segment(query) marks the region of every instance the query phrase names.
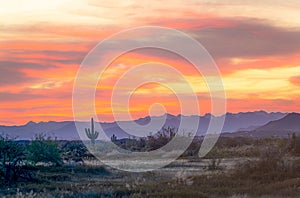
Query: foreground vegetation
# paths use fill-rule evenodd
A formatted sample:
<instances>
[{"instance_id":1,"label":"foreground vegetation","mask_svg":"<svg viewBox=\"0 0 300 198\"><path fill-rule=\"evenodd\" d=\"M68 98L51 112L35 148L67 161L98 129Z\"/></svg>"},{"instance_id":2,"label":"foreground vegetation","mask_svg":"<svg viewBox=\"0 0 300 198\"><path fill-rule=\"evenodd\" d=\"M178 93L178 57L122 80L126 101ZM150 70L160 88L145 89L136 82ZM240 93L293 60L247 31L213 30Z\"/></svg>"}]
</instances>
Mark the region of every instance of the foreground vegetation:
<instances>
[{"instance_id":1,"label":"foreground vegetation","mask_svg":"<svg viewBox=\"0 0 300 198\"><path fill-rule=\"evenodd\" d=\"M190 147L179 159L180 163L175 162L167 167L156 171L144 173L126 173L106 167L95 160L81 141L59 141L43 136L37 136L33 141L21 142L1 137L0 142L0 197L228 197L232 196L239 197L267 196L274 197L300 197L300 138L293 134L289 139L274 138L262 139L240 138L220 138L213 150L203 159L198 159L197 153L201 144L201 139L195 139ZM119 141L114 135L111 140L123 148L133 150L152 150L167 143L173 136L173 129L169 128L147 139L141 140L131 139Z\"/></svg>"}]
</instances>

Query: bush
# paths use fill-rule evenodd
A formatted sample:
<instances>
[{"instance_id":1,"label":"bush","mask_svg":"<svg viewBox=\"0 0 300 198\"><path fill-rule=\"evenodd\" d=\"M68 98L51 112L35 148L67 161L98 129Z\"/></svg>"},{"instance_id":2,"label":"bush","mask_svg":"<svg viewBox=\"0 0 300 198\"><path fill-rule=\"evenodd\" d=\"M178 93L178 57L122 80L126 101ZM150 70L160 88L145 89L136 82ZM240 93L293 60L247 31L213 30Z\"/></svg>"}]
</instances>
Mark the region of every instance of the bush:
<instances>
[{"instance_id":1,"label":"bush","mask_svg":"<svg viewBox=\"0 0 300 198\"><path fill-rule=\"evenodd\" d=\"M249 162L243 164L239 164L236 170L235 175L240 178L246 178L251 180L255 180L265 182L269 182L280 181L289 178L297 177L297 172L295 169L299 170L292 161L288 160L284 157L284 152L280 148L273 145L266 148L261 154L258 160Z\"/></svg>"},{"instance_id":2,"label":"bush","mask_svg":"<svg viewBox=\"0 0 300 198\"><path fill-rule=\"evenodd\" d=\"M292 153L296 155L296 156L300 156L300 137L296 136L296 134L294 133L292 134L291 143L291 147L290 145Z\"/></svg>"},{"instance_id":3,"label":"bush","mask_svg":"<svg viewBox=\"0 0 300 198\"><path fill-rule=\"evenodd\" d=\"M84 157L88 156L88 150L84 144L80 141L68 141L70 142L66 142L62 147L62 155L64 159L65 160L69 162L73 161L74 162L79 162L83 163L84 162L83 159Z\"/></svg>"},{"instance_id":4,"label":"bush","mask_svg":"<svg viewBox=\"0 0 300 198\"><path fill-rule=\"evenodd\" d=\"M147 149L145 149L149 151L153 150L156 150L164 146L170 142L175 136L177 132L178 131L174 128L168 127L166 128L161 128L163 129L159 131L154 135L149 135L147 138L146 145Z\"/></svg>"},{"instance_id":5,"label":"bush","mask_svg":"<svg viewBox=\"0 0 300 198\"><path fill-rule=\"evenodd\" d=\"M24 149L25 151L24 146L13 140L6 138L4 138L0 136L0 178L4 180L7 183L16 182L19 178L30 179L31 179L31 177L28 169L26 168L24 160L25 156Z\"/></svg>"},{"instance_id":6,"label":"bush","mask_svg":"<svg viewBox=\"0 0 300 198\"><path fill-rule=\"evenodd\" d=\"M53 140L49 137L47 139L42 135L38 135L28 146L28 154L27 159L35 164L40 162L43 163L49 163L53 165L53 164L57 166L62 165L62 159L60 155L59 144L58 142Z\"/></svg>"}]
</instances>

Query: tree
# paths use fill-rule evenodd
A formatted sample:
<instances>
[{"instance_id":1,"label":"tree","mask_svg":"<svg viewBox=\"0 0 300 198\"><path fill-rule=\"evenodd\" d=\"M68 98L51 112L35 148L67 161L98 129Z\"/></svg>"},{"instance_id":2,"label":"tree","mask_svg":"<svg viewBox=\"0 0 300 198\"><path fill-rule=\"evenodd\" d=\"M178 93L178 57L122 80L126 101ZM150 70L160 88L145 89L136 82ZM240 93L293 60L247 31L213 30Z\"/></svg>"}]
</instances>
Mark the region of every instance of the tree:
<instances>
[{"instance_id":1,"label":"tree","mask_svg":"<svg viewBox=\"0 0 300 198\"><path fill-rule=\"evenodd\" d=\"M17 180L24 172L22 168L24 161L25 154L24 153L24 146L15 141L12 140L7 138L4 138L0 136L0 178L9 183L14 182L18 181Z\"/></svg>"},{"instance_id":2,"label":"tree","mask_svg":"<svg viewBox=\"0 0 300 198\"><path fill-rule=\"evenodd\" d=\"M94 122L92 117L91 120L91 129L87 128L85 128L85 131L87 136L91 141L91 143L94 147L95 143L95 140L98 138L99 132L95 131L94 128Z\"/></svg>"},{"instance_id":3,"label":"tree","mask_svg":"<svg viewBox=\"0 0 300 198\"><path fill-rule=\"evenodd\" d=\"M175 137L177 130L174 128L169 127L165 128L165 127L161 129L163 130L158 131L155 135L149 135L147 138L147 146L149 150L155 150L160 148L164 146L168 143Z\"/></svg>"},{"instance_id":4,"label":"tree","mask_svg":"<svg viewBox=\"0 0 300 198\"><path fill-rule=\"evenodd\" d=\"M57 166L61 165L63 161L60 155L59 145L57 141L51 139L51 137L45 138L45 136L43 135L38 135L28 146L28 154L27 159L35 164L40 162L45 163L49 163L53 164Z\"/></svg>"}]
</instances>

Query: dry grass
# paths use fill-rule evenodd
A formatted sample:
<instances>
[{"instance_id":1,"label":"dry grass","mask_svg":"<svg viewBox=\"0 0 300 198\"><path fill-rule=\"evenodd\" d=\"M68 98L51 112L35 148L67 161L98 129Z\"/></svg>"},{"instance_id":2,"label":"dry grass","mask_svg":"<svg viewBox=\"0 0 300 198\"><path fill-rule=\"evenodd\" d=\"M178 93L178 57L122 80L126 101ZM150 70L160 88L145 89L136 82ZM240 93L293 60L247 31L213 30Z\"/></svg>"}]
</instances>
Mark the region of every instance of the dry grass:
<instances>
[{"instance_id":1,"label":"dry grass","mask_svg":"<svg viewBox=\"0 0 300 198\"><path fill-rule=\"evenodd\" d=\"M39 183L34 182L30 183L20 183L15 186L7 188L0 188L0 197L38 197L94 197L245 197L243 198L264 196L269 197L300 197L300 160L287 151L289 144L288 140L267 139L263 140L234 140L228 139L224 142L220 141L216 148L219 153L212 152L208 160L211 164L213 171L207 169L203 170L205 174L198 176L177 175L174 179L167 178L162 174L158 172L154 172L139 174L121 172L109 169L99 166L87 166L38 167L38 171ZM219 168L218 160L230 153L244 157L250 155L249 161L240 163L232 169L224 170ZM16 189L20 189L18 193Z\"/></svg>"},{"instance_id":2,"label":"dry grass","mask_svg":"<svg viewBox=\"0 0 300 198\"><path fill-rule=\"evenodd\" d=\"M264 148L258 156L259 157L238 165L232 170L228 172L217 171L206 175L198 176L194 176L186 178L187 182L175 180L154 186L150 185L142 186L138 194L142 193L146 196L153 197L229 197L231 196L236 197L240 195L243 197L259 197L263 196L272 197L300 197L300 159L296 159L289 157L289 155L285 153L284 147L276 142L276 144L270 144Z\"/></svg>"}]
</instances>

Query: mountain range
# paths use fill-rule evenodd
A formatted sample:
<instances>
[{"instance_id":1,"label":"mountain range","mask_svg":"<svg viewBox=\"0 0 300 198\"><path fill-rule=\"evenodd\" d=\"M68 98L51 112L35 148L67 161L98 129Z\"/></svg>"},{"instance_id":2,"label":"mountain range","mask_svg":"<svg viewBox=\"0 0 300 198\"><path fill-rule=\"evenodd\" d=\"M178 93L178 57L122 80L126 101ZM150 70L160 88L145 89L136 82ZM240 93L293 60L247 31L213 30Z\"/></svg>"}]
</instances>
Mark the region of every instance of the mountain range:
<instances>
[{"instance_id":1,"label":"mountain range","mask_svg":"<svg viewBox=\"0 0 300 198\"><path fill-rule=\"evenodd\" d=\"M195 119L199 119L199 124L197 134L200 136L206 133L211 117L219 119L225 118L225 122L222 131L225 136L240 136L263 137L275 136L286 137L289 133L294 132L300 135L300 114L294 113L283 113L277 112L268 113L264 111L256 111L253 112L227 113L221 116L216 116L209 114L202 116L192 116L176 115L167 114L160 116L149 117L149 116L135 120L133 121L140 125L146 125L151 121L160 120L164 115L166 120L164 126L169 127L167 126L178 128L181 118L183 117ZM82 122L67 121L59 122L52 121L46 122L42 122L36 123L31 121L26 124L19 126L0 126L0 135L4 135L21 140L28 140L32 139L39 134L43 134L63 140L79 140L80 136L77 132L75 124L84 123ZM128 138L129 135L119 126L117 122L112 122L110 123L104 122L100 124L108 137L115 135L119 138ZM122 126L130 126L130 121L121 121ZM157 132L160 129L153 128L153 131L149 131L149 133ZM88 121L84 125L89 126Z\"/></svg>"}]
</instances>

